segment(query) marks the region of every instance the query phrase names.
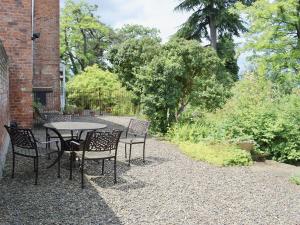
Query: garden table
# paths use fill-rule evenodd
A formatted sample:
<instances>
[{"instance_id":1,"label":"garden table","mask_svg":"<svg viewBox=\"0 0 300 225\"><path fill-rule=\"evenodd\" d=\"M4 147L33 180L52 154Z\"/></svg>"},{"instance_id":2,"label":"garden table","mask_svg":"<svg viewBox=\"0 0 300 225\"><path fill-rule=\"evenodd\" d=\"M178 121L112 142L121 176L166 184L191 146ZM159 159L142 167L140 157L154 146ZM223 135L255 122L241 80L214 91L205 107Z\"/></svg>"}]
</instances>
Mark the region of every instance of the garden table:
<instances>
[{"instance_id":1,"label":"garden table","mask_svg":"<svg viewBox=\"0 0 300 225\"><path fill-rule=\"evenodd\" d=\"M95 130L102 129L107 127L107 125L99 123L85 122L77 122L70 121L66 122L56 122L46 123L43 125L46 129L46 134L48 134L48 130L54 129L58 131L67 130L71 132L72 140L73 138L73 132L76 131L80 132L85 131L90 131ZM61 151L61 153L57 158L48 168L50 168L56 164L59 161L63 154L63 151Z\"/></svg>"}]
</instances>

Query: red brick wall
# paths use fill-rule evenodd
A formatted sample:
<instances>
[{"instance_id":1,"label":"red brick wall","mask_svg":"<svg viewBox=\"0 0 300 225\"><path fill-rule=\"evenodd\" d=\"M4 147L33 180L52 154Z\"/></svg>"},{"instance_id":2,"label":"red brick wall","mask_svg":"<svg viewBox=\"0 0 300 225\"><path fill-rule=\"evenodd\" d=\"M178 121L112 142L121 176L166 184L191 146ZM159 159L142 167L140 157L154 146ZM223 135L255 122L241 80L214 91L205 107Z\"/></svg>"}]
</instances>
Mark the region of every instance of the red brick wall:
<instances>
[{"instance_id":1,"label":"red brick wall","mask_svg":"<svg viewBox=\"0 0 300 225\"><path fill-rule=\"evenodd\" d=\"M31 0L0 0L0 36L9 58L9 87L11 120L19 122L22 126L29 127L32 125L33 110L32 109L32 55L31 32Z\"/></svg>"},{"instance_id":2,"label":"red brick wall","mask_svg":"<svg viewBox=\"0 0 300 225\"><path fill-rule=\"evenodd\" d=\"M5 51L1 41L0 42L0 107L0 159L0 178L2 174L2 170L4 163L5 156L7 151L8 143L8 135L3 126L9 124L9 90L8 88L9 84L8 63L8 59Z\"/></svg>"},{"instance_id":3,"label":"red brick wall","mask_svg":"<svg viewBox=\"0 0 300 225\"><path fill-rule=\"evenodd\" d=\"M33 87L52 87L54 93L47 94L47 110L60 110L60 94L59 65L60 61L59 44L59 0L35 0L35 32L40 32L40 38L36 39L35 43L34 54L34 72Z\"/></svg>"}]
</instances>

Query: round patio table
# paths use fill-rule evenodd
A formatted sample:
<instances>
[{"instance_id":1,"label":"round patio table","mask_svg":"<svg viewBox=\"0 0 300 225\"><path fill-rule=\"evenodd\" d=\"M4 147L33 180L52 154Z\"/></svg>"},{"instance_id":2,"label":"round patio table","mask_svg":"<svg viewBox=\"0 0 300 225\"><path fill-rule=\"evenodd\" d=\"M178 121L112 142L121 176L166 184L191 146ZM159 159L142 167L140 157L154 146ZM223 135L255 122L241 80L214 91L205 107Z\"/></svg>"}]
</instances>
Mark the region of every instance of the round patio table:
<instances>
[{"instance_id":1,"label":"round patio table","mask_svg":"<svg viewBox=\"0 0 300 225\"><path fill-rule=\"evenodd\" d=\"M67 122L57 122L47 123L43 125L46 128L50 128L58 130L62 130L77 131L93 130L102 129L107 127L107 125L99 123L85 122L76 122L71 121Z\"/></svg>"},{"instance_id":2,"label":"round patio table","mask_svg":"<svg viewBox=\"0 0 300 225\"><path fill-rule=\"evenodd\" d=\"M95 130L102 129L107 127L107 125L99 123L85 122L77 122L69 121L67 122L56 122L46 123L43 125L46 129L46 133L48 134L48 129L56 129L57 131L66 130L70 131L71 132L72 140L73 138L73 132L76 131L81 132L86 131L90 131ZM62 157L63 151L61 151L61 153L53 163L49 166L47 167L49 168L56 164L60 159Z\"/></svg>"}]
</instances>

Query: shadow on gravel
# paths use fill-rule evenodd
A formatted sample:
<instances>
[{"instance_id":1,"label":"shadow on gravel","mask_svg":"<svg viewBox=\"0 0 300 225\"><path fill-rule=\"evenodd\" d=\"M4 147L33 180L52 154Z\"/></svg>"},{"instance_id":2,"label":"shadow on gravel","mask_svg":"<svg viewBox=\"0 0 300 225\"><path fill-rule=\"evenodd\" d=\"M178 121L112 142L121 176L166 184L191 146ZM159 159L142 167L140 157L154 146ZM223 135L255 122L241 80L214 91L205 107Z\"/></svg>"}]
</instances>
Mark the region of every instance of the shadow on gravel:
<instances>
[{"instance_id":1,"label":"shadow on gravel","mask_svg":"<svg viewBox=\"0 0 300 225\"><path fill-rule=\"evenodd\" d=\"M143 162L142 158L137 158L131 159L131 165L145 167L145 166L154 165L158 165L163 163L169 161L169 160L165 158L157 157L156 157L149 156L145 158L145 162Z\"/></svg>"},{"instance_id":2,"label":"shadow on gravel","mask_svg":"<svg viewBox=\"0 0 300 225\"><path fill-rule=\"evenodd\" d=\"M0 180L0 224L91 224L110 224L121 225L122 223L111 208L101 196L101 193L96 190L89 182L86 182L86 188L82 190L80 186L80 178L79 173L74 173L74 180L70 181L68 178L69 171L65 169L61 170L62 179L58 179L56 175L56 168L45 169L48 162L47 158L40 160L40 172L38 185L34 185L34 175L30 161L22 160L22 158L17 159L16 172L14 180L10 177L11 165L11 157L8 156L5 170L6 174L4 178Z\"/></svg>"}]
</instances>

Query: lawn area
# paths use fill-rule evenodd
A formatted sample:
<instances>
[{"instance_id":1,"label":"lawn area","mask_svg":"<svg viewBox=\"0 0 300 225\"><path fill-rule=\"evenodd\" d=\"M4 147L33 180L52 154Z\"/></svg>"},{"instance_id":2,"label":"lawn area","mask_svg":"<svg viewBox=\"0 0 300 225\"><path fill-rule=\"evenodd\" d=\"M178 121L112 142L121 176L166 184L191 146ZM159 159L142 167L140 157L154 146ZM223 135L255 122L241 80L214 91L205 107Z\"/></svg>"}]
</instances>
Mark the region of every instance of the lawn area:
<instances>
[{"instance_id":1,"label":"lawn area","mask_svg":"<svg viewBox=\"0 0 300 225\"><path fill-rule=\"evenodd\" d=\"M180 144L179 143L180 148L183 152L185 154L196 160L202 161L210 163L214 165L223 166L231 166L235 165L246 166L251 165L252 163L251 155L245 151L238 148L237 146L230 144L219 143L215 144L201 142L196 144L192 143L185 142Z\"/></svg>"}]
</instances>

